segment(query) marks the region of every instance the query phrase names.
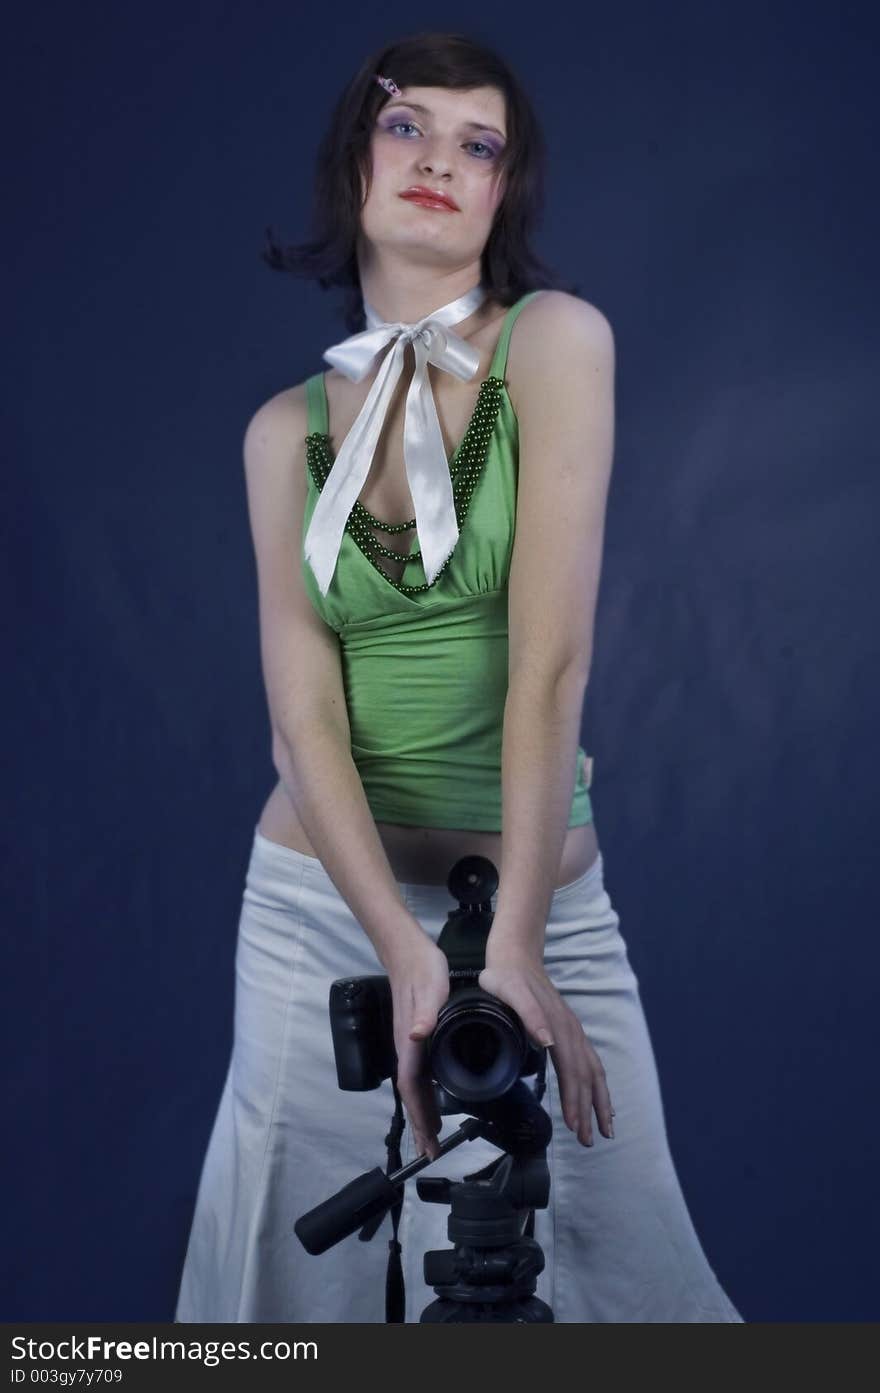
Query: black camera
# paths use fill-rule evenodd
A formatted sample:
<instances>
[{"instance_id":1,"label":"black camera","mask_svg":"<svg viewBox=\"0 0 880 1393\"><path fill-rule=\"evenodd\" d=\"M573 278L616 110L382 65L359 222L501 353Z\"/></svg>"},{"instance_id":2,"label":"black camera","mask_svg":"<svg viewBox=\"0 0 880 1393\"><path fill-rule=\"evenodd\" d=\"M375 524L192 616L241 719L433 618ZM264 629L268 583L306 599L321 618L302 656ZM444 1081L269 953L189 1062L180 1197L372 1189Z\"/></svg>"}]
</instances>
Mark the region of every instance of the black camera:
<instances>
[{"instance_id":1,"label":"black camera","mask_svg":"<svg viewBox=\"0 0 880 1393\"><path fill-rule=\"evenodd\" d=\"M504 1095L520 1077L531 1077L541 1069L544 1050L532 1044L518 1014L498 998L483 990L476 981L485 964L486 943L493 919L490 901L498 886L498 874L492 862L481 856L468 856L455 863L446 884L459 905L450 912L437 942L449 962L450 990L427 1044L427 1067L435 1084L449 1099L445 1112L464 1112L469 1108L453 1106L485 1103ZM385 974L335 980L331 985L329 1007L338 1082L341 1090L362 1091L376 1088L396 1071L391 986ZM444 1110L442 1095L437 1104Z\"/></svg>"}]
</instances>

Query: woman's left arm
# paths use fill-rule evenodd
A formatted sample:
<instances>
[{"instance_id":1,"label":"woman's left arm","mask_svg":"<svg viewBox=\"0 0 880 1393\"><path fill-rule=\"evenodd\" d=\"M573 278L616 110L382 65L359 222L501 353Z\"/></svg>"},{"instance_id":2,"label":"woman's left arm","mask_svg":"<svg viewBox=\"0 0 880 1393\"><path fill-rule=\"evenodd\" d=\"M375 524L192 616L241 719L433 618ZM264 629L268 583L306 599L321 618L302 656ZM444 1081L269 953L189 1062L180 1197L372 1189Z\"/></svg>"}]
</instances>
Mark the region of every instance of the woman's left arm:
<instances>
[{"instance_id":1,"label":"woman's left arm","mask_svg":"<svg viewBox=\"0 0 880 1393\"><path fill-rule=\"evenodd\" d=\"M584 1139L589 1137L590 1102L581 1093L586 1075L593 1074L592 1102L607 1132L612 1112L601 1066L579 1023L543 972L545 929L563 849L573 793L582 706L591 664L594 622L600 577L606 505L614 447L614 338L608 321L596 307L564 292L547 291L521 310L520 320L529 315L528 331L515 339L517 384L515 406L519 427L519 464L516 530L509 571L509 667L502 740L502 847L497 904L480 985L513 1006L536 1041L543 1026L556 1036L554 1060L562 1085L566 1121Z\"/></svg>"},{"instance_id":2,"label":"woman's left arm","mask_svg":"<svg viewBox=\"0 0 880 1393\"><path fill-rule=\"evenodd\" d=\"M508 581L509 662L502 744L502 854L496 914L489 942L512 941L542 953L545 924L561 859L573 793L582 706L592 660L593 631L600 576L606 506L614 444L614 341L609 323L597 308L565 292L551 291L537 297L518 317L527 331L510 343L517 353L516 413L519 425L519 468L515 535Z\"/></svg>"}]
</instances>

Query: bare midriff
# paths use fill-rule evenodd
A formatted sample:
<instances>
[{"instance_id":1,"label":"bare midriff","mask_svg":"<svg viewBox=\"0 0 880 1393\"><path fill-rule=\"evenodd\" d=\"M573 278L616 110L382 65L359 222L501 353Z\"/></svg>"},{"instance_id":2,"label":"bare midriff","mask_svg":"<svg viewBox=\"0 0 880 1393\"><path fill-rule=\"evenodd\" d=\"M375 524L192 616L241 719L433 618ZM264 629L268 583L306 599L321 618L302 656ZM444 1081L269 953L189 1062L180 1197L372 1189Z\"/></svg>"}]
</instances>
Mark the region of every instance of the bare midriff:
<instances>
[{"instance_id":1,"label":"bare midriff","mask_svg":"<svg viewBox=\"0 0 880 1393\"><path fill-rule=\"evenodd\" d=\"M502 833L489 831L414 826L377 821L376 827L394 876L398 881L412 884L445 885L451 868L455 861L466 855L486 856L500 870L501 862ZM315 859L319 859L306 834L284 785L279 780L264 806L258 822L258 829L264 837ZM554 887L560 888L580 878L596 860L599 851L594 821L567 829Z\"/></svg>"}]
</instances>

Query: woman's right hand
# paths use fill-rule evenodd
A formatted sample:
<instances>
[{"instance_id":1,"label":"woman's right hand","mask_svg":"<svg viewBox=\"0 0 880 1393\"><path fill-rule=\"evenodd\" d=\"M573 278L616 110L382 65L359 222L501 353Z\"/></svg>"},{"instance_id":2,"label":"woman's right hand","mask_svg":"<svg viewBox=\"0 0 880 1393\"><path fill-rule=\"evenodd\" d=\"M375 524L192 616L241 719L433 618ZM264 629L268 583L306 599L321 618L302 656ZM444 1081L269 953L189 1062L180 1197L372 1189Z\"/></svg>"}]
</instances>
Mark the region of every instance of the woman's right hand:
<instances>
[{"instance_id":1,"label":"woman's right hand","mask_svg":"<svg viewBox=\"0 0 880 1393\"><path fill-rule=\"evenodd\" d=\"M417 1154L427 1154L434 1160L439 1154L438 1136L442 1125L432 1080L427 1070L426 1040L435 1027L439 1011L449 997L449 965L445 953L423 932L394 948L386 965L392 993L394 1042L397 1056L397 1086L413 1132Z\"/></svg>"}]
</instances>

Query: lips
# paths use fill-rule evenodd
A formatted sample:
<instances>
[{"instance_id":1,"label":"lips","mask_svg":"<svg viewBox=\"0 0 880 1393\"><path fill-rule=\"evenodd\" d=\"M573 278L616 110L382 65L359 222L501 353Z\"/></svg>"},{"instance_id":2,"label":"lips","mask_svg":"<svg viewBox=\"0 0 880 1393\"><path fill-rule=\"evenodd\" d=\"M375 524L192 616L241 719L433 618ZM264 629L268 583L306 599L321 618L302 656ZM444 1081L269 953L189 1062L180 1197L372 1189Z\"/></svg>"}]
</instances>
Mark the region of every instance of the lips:
<instances>
[{"instance_id":1,"label":"lips","mask_svg":"<svg viewBox=\"0 0 880 1393\"><path fill-rule=\"evenodd\" d=\"M410 201L415 201L433 207L442 209L446 211L460 211L450 198L425 187L417 186L402 192L399 196Z\"/></svg>"}]
</instances>

